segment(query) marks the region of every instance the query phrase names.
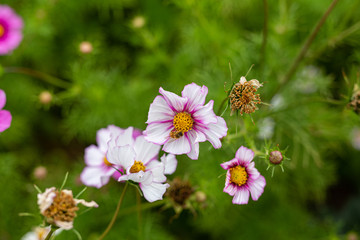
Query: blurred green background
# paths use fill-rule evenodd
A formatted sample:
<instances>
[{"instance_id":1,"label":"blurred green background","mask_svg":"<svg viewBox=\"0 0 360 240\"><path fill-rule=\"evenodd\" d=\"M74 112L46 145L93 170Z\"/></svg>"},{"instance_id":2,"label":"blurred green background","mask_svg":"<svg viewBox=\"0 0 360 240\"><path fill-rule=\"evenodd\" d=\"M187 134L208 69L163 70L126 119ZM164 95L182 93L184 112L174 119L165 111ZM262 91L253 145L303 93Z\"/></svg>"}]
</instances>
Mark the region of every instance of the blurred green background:
<instances>
[{"instance_id":1,"label":"blurred green background","mask_svg":"<svg viewBox=\"0 0 360 240\"><path fill-rule=\"evenodd\" d=\"M169 179L176 177L187 178L194 188L205 193L207 197L205 206L194 205L197 215L185 209L178 218L172 219L175 214L174 209L158 206L142 211L140 221L136 211L124 211L136 206L136 191L131 187L122 206L123 211L106 239L358 239L360 228L360 166L359 137L360 119L355 110L348 105L354 95L354 88L360 72L360 1L340 0L322 27L294 75L286 85L282 81L305 41L330 4L330 0L267 1L207 0L101 0L76 1L66 0L3 0L0 4L9 4L25 22L23 43L10 55L0 57L4 72L0 79L0 86L7 94L6 109L12 112L13 120L10 128L0 134L0 240L17 239L41 223L34 184L43 189L53 186L60 187L65 174L69 171L69 179L65 187L77 193L84 187L78 178L85 165L83 159L84 149L95 142L96 131L112 123L124 129L130 126L145 130L149 106L158 92L159 87L180 94L186 84L193 82L209 87L208 101L214 99L214 110L217 111L226 94L231 85L229 62L231 62L233 81L237 81L254 65L247 79L257 79L265 85L258 90L264 103L252 116L254 125L249 116L230 116L229 110L223 115L230 129L221 149L215 150L208 142L200 144L200 158L195 162L184 156L178 156L178 169ZM219 164L233 158L236 150L242 145L264 152L265 142L263 138L267 128L267 142L287 150L286 154L291 160L284 163L284 173L277 167L273 178L263 158L255 157L256 166L267 181L264 193L257 202L250 200L248 205L240 206L231 204L231 197L223 192L225 173ZM110 221L124 184L111 180L109 184L100 189L90 187L81 197L87 200L94 200L101 206L75 218L74 225L84 239L97 239ZM66 84L51 84L39 72L62 79ZM33 174L38 166L45 166L48 174L42 179ZM93 47L90 53L80 52L80 43L89 41ZM41 102L40 94L48 90L53 98L50 103ZM72 231L64 231L56 239L77 239ZM35 213L37 217L20 217L21 212ZM268 17L265 22L264 15L266 1ZM16 67L23 67L21 74ZM264 24L266 40L264 45Z\"/></svg>"}]
</instances>

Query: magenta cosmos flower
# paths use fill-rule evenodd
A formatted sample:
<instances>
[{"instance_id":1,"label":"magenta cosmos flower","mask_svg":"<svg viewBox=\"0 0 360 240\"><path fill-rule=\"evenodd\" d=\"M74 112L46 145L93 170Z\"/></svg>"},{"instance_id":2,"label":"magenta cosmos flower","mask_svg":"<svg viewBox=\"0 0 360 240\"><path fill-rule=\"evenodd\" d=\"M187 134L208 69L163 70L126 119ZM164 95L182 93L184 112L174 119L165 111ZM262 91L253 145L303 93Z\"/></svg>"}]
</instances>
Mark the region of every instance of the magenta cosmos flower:
<instances>
[{"instance_id":1,"label":"magenta cosmos flower","mask_svg":"<svg viewBox=\"0 0 360 240\"><path fill-rule=\"evenodd\" d=\"M121 175L115 168L119 169L121 167L112 164L107 160L106 156L108 149L108 143L114 142L116 138L121 135L123 140L131 144L135 139L135 138L141 134L141 132L131 127L127 129L122 129L118 127L110 124L107 128L103 128L98 130L96 138L98 146L92 145L85 149L85 154L84 158L87 166L85 167L80 176L81 181L86 185L95 187L100 188L108 183L111 176L113 176L117 180Z\"/></svg>"},{"instance_id":2,"label":"magenta cosmos flower","mask_svg":"<svg viewBox=\"0 0 360 240\"><path fill-rule=\"evenodd\" d=\"M252 160L254 156L254 152L246 147L241 146L237 151L234 159L227 162L221 164L221 167L227 170L225 186L224 191L225 192L234 197L232 201L233 204L247 204L249 199L250 193L252 198L255 202L261 196L264 190L266 183L265 178L261 176L257 169L255 168L255 164Z\"/></svg>"},{"instance_id":3,"label":"magenta cosmos flower","mask_svg":"<svg viewBox=\"0 0 360 240\"><path fill-rule=\"evenodd\" d=\"M161 95L157 96L150 106L147 123L148 125L144 133L146 140L159 145L164 145L162 149L166 152L177 155L182 154L186 154L192 159L198 159L199 151L199 142L203 142L207 140L216 148L221 148L221 143L220 139L227 135L227 127L223 118L216 116L213 110L213 100L211 100L205 105L205 100L208 90L206 86L201 87L193 83L185 86L181 97L171 92L166 91L161 87L159 91Z\"/></svg>"},{"instance_id":4,"label":"magenta cosmos flower","mask_svg":"<svg viewBox=\"0 0 360 240\"><path fill-rule=\"evenodd\" d=\"M7 54L16 48L17 48L21 41L23 37L22 33L23 23L22 19L8 6L6 5L0 5L0 55L4 55Z\"/></svg>"},{"instance_id":5,"label":"magenta cosmos flower","mask_svg":"<svg viewBox=\"0 0 360 240\"><path fill-rule=\"evenodd\" d=\"M6 101L6 95L4 91L0 89L0 132L2 132L9 128L11 124L12 118L12 116L10 112L6 110L2 110L2 109L5 105Z\"/></svg>"}]
</instances>

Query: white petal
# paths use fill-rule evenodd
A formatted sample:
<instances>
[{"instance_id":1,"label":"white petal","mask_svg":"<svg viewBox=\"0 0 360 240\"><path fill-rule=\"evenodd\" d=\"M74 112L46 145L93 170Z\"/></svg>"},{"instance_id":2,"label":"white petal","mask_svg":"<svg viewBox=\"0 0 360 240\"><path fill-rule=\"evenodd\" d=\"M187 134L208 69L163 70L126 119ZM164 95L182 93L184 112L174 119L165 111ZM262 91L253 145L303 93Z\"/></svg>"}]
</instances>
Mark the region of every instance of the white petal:
<instances>
[{"instance_id":1,"label":"white petal","mask_svg":"<svg viewBox=\"0 0 360 240\"><path fill-rule=\"evenodd\" d=\"M163 96L165 100L169 106L172 110L178 112L182 112L184 109L186 102L187 104L188 99L186 98L181 97L171 92L167 91L160 87L159 91Z\"/></svg>"},{"instance_id":2,"label":"white petal","mask_svg":"<svg viewBox=\"0 0 360 240\"><path fill-rule=\"evenodd\" d=\"M208 92L208 88L205 86L203 86L201 87L194 83L192 83L185 86L182 92L182 97L186 97L188 98L188 102L186 108L188 112L192 112L197 106L201 106L204 105L206 96Z\"/></svg>"},{"instance_id":3,"label":"white petal","mask_svg":"<svg viewBox=\"0 0 360 240\"><path fill-rule=\"evenodd\" d=\"M205 125L212 123L216 123L217 121L217 117L214 112L213 109L213 105L214 101L212 100L205 105L201 107L197 108L197 109L192 115L195 121Z\"/></svg>"},{"instance_id":4,"label":"white petal","mask_svg":"<svg viewBox=\"0 0 360 240\"><path fill-rule=\"evenodd\" d=\"M151 172L146 172L140 171L137 173L131 173L127 175L127 180L131 180L135 182L149 184L152 182L153 178ZM119 181L123 181L124 178L120 177L119 180Z\"/></svg>"},{"instance_id":5,"label":"white petal","mask_svg":"<svg viewBox=\"0 0 360 240\"><path fill-rule=\"evenodd\" d=\"M85 200L81 199L74 199L76 205L79 204L81 204L87 207L98 207L98 205L95 201L87 202Z\"/></svg>"},{"instance_id":6,"label":"white petal","mask_svg":"<svg viewBox=\"0 0 360 240\"><path fill-rule=\"evenodd\" d=\"M191 150L187 155L189 158L193 160L197 160L199 156L199 143L197 142L193 143L191 146Z\"/></svg>"},{"instance_id":7,"label":"white petal","mask_svg":"<svg viewBox=\"0 0 360 240\"><path fill-rule=\"evenodd\" d=\"M166 184L158 183L153 183L149 185L141 184L140 183L140 187L143 193L146 200L150 202L153 202L162 199L167 187L169 187L169 184L165 183Z\"/></svg>"},{"instance_id":8,"label":"white petal","mask_svg":"<svg viewBox=\"0 0 360 240\"><path fill-rule=\"evenodd\" d=\"M166 181L166 177L164 174L164 172L165 168L164 163L160 162L157 160L152 160L146 167L146 171L152 172L151 173L153 177L153 182L156 182L161 183Z\"/></svg>"},{"instance_id":9,"label":"white petal","mask_svg":"<svg viewBox=\"0 0 360 240\"><path fill-rule=\"evenodd\" d=\"M145 138L148 141L156 144L163 145L170 137L170 133L173 128L173 126L172 122L166 122L164 123L151 123L149 124L144 132Z\"/></svg>"},{"instance_id":10,"label":"white petal","mask_svg":"<svg viewBox=\"0 0 360 240\"><path fill-rule=\"evenodd\" d=\"M164 174L168 174L166 175L173 174L175 172L177 165L177 160L175 156L176 155L170 154L164 154L161 158L161 160L164 164L165 167Z\"/></svg>"},{"instance_id":11,"label":"white petal","mask_svg":"<svg viewBox=\"0 0 360 240\"><path fill-rule=\"evenodd\" d=\"M91 145L85 149L85 153L84 158L86 165L91 166L100 166L104 164L104 162L105 152L102 152L99 148L94 145Z\"/></svg>"},{"instance_id":12,"label":"white petal","mask_svg":"<svg viewBox=\"0 0 360 240\"><path fill-rule=\"evenodd\" d=\"M117 135L116 141L116 145L119 146L123 146L128 145L132 146L134 142L133 133L134 129L133 127L129 127L123 131L120 135Z\"/></svg>"},{"instance_id":13,"label":"white petal","mask_svg":"<svg viewBox=\"0 0 360 240\"><path fill-rule=\"evenodd\" d=\"M73 222L71 221L72 222L58 221L55 220L54 222L56 226L57 226L63 229L68 230L72 229L73 227Z\"/></svg>"},{"instance_id":14,"label":"white petal","mask_svg":"<svg viewBox=\"0 0 360 240\"><path fill-rule=\"evenodd\" d=\"M172 121L175 115L175 114L171 108L169 106L165 100L163 96L157 96L154 100L152 104L150 106L148 115L148 119L146 123L157 122L163 122Z\"/></svg>"},{"instance_id":15,"label":"white petal","mask_svg":"<svg viewBox=\"0 0 360 240\"><path fill-rule=\"evenodd\" d=\"M131 167L134 163L136 154L132 146L126 145L127 146L123 146L115 147L113 148L108 150L107 155L107 159L110 163L121 166L121 167L126 168L124 169Z\"/></svg>"},{"instance_id":16,"label":"white petal","mask_svg":"<svg viewBox=\"0 0 360 240\"><path fill-rule=\"evenodd\" d=\"M111 176L116 170L111 168L101 167L85 167L80 176L80 179L84 185L88 186L92 186L98 188L100 188L108 183Z\"/></svg>"},{"instance_id":17,"label":"white petal","mask_svg":"<svg viewBox=\"0 0 360 240\"><path fill-rule=\"evenodd\" d=\"M159 153L161 146L153 143L151 143L146 140L145 140L144 136L140 136L135 140L134 149L136 153L136 160L139 161L140 161L145 165L151 160L157 157Z\"/></svg>"},{"instance_id":18,"label":"white petal","mask_svg":"<svg viewBox=\"0 0 360 240\"><path fill-rule=\"evenodd\" d=\"M241 83L239 84L245 84L243 83L247 82L246 78L243 76L241 77L239 82Z\"/></svg>"},{"instance_id":19,"label":"white petal","mask_svg":"<svg viewBox=\"0 0 360 240\"><path fill-rule=\"evenodd\" d=\"M186 154L190 152L191 150L190 142L189 141L185 134L184 136L179 138L180 139L172 139L165 143L163 147L163 151L173 154L177 155L182 154Z\"/></svg>"},{"instance_id":20,"label":"white petal","mask_svg":"<svg viewBox=\"0 0 360 240\"><path fill-rule=\"evenodd\" d=\"M254 152L250 149L247 148L243 146L241 146L237 151L235 155L236 158L240 160L245 162L249 162L253 159L254 155Z\"/></svg>"},{"instance_id":21,"label":"white petal","mask_svg":"<svg viewBox=\"0 0 360 240\"><path fill-rule=\"evenodd\" d=\"M233 204L247 204L249 199L249 191L245 188L238 188L238 191L236 192L232 201Z\"/></svg>"},{"instance_id":22,"label":"white petal","mask_svg":"<svg viewBox=\"0 0 360 240\"><path fill-rule=\"evenodd\" d=\"M37 202L39 206L40 210L41 214L42 213L47 209L50 207L53 202L53 200L56 196L55 189L56 191L55 187L50 187L52 188L47 188L44 193L41 193L37 194L37 198L38 198Z\"/></svg>"},{"instance_id":23,"label":"white petal","mask_svg":"<svg viewBox=\"0 0 360 240\"><path fill-rule=\"evenodd\" d=\"M252 199L255 201L257 201L262 194L264 190L265 184L266 186L266 181L264 177L260 175L258 178L252 181L248 181L248 185L251 195Z\"/></svg>"},{"instance_id":24,"label":"white petal","mask_svg":"<svg viewBox=\"0 0 360 240\"><path fill-rule=\"evenodd\" d=\"M97 144L100 150L105 153L107 149L107 144L110 139L110 131L108 129L104 128L103 128L99 130L98 130L96 134L96 138Z\"/></svg>"}]
</instances>

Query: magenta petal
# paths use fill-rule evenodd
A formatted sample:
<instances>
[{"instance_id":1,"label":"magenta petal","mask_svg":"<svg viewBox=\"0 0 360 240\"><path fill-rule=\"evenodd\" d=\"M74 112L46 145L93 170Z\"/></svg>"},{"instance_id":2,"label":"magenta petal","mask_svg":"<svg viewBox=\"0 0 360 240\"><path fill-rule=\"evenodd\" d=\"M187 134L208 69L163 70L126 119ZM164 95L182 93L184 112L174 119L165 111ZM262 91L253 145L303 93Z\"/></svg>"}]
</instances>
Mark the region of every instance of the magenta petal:
<instances>
[{"instance_id":1,"label":"magenta petal","mask_svg":"<svg viewBox=\"0 0 360 240\"><path fill-rule=\"evenodd\" d=\"M182 112L184 109L186 102L187 104L188 99L186 98L181 97L171 92L167 91L160 87L159 93L163 95L163 96L168 105L177 112Z\"/></svg>"},{"instance_id":2,"label":"magenta petal","mask_svg":"<svg viewBox=\"0 0 360 240\"><path fill-rule=\"evenodd\" d=\"M11 124L12 118L11 113L9 111L5 110L1 110L0 113L0 132L2 132L9 128Z\"/></svg>"},{"instance_id":3,"label":"magenta petal","mask_svg":"<svg viewBox=\"0 0 360 240\"><path fill-rule=\"evenodd\" d=\"M247 204L249 199L249 191L245 188L239 188L235 195L234 196L233 200L232 201L233 204Z\"/></svg>"},{"instance_id":4,"label":"magenta petal","mask_svg":"<svg viewBox=\"0 0 360 240\"><path fill-rule=\"evenodd\" d=\"M208 92L208 88L205 86L203 86L201 87L194 83L192 83L185 86L182 92L182 97L186 97L188 98L188 102L186 108L188 112L192 112L197 106L201 106L204 105L206 96Z\"/></svg>"},{"instance_id":5,"label":"magenta petal","mask_svg":"<svg viewBox=\"0 0 360 240\"><path fill-rule=\"evenodd\" d=\"M0 90L0 110L3 109L4 105L5 107L6 101L6 96L5 92L1 89Z\"/></svg>"},{"instance_id":6,"label":"magenta petal","mask_svg":"<svg viewBox=\"0 0 360 240\"><path fill-rule=\"evenodd\" d=\"M251 150L243 146L241 146L237 151L235 156L242 161L246 162L250 162L253 158L254 156L254 152Z\"/></svg>"},{"instance_id":7,"label":"magenta petal","mask_svg":"<svg viewBox=\"0 0 360 240\"><path fill-rule=\"evenodd\" d=\"M265 184L266 186L266 181L264 177L260 175L257 179L250 181L248 181L248 185L251 195L252 199L255 201L257 201L262 194L264 190Z\"/></svg>"},{"instance_id":8,"label":"magenta petal","mask_svg":"<svg viewBox=\"0 0 360 240\"><path fill-rule=\"evenodd\" d=\"M253 161L249 163L247 163L246 170L249 175L249 178L256 179L260 176L260 175L259 171L255 168L255 164Z\"/></svg>"},{"instance_id":9,"label":"magenta petal","mask_svg":"<svg viewBox=\"0 0 360 240\"><path fill-rule=\"evenodd\" d=\"M146 123L158 122L171 121L172 121L175 115L175 114L166 101L163 96L157 96L154 100L150 107L148 115L148 119Z\"/></svg>"}]
</instances>

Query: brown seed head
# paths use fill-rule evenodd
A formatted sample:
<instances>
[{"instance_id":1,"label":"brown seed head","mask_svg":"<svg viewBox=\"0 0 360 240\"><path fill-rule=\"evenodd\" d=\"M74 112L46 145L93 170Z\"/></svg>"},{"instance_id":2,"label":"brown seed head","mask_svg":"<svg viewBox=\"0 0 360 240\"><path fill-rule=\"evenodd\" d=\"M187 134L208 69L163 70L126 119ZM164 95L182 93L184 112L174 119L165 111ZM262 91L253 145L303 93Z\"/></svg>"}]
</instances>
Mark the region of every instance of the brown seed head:
<instances>
[{"instance_id":1,"label":"brown seed head","mask_svg":"<svg viewBox=\"0 0 360 240\"><path fill-rule=\"evenodd\" d=\"M231 91L229 95L231 110L231 115L235 112L239 110L241 115L244 113L250 114L251 113L258 109L256 105L261 103L260 94L256 94L257 88L251 81L246 81L242 83L239 82L235 84Z\"/></svg>"},{"instance_id":2,"label":"brown seed head","mask_svg":"<svg viewBox=\"0 0 360 240\"><path fill-rule=\"evenodd\" d=\"M179 178L175 178L170 184L170 186L167 190L166 195L167 196L174 200L174 202L178 203L180 205L184 205L186 200L189 198L194 191L192 187L188 181L184 181Z\"/></svg>"}]
</instances>

